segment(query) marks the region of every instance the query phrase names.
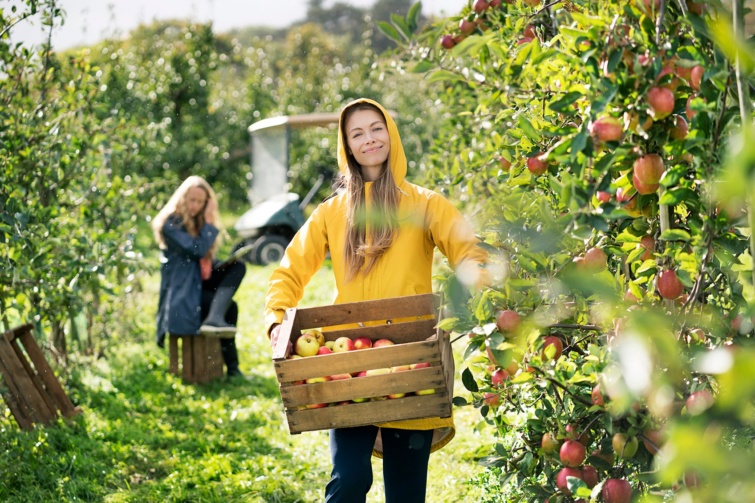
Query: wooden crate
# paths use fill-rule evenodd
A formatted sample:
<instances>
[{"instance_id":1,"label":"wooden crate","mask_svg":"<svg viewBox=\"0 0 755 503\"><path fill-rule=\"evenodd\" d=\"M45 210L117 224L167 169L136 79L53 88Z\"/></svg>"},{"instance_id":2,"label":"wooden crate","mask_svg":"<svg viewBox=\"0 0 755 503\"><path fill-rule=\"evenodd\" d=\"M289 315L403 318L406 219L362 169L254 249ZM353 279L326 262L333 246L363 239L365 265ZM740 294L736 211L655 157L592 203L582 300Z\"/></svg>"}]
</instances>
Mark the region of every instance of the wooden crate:
<instances>
[{"instance_id":1,"label":"wooden crate","mask_svg":"<svg viewBox=\"0 0 755 503\"><path fill-rule=\"evenodd\" d=\"M69 419L82 411L73 405L44 356L32 334L32 325L26 324L3 334L0 338L0 372L7 387L3 397L11 412L21 428L25 430L31 430L35 423L50 424L60 415Z\"/></svg>"},{"instance_id":2,"label":"wooden crate","mask_svg":"<svg viewBox=\"0 0 755 503\"><path fill-rule=\"evenodd\" d=\"M273 351L274 366L289 427L291 433L335 428L352 427L400 420L451 416L454 375L454 364L449 335L435 328L439 318L439 297L434 294L420 295L319 307L287 310L281 329L282 335ZM396 343L390 346L292 359L284 358L288 339L293 343L303 329L322 328L326 340L334 340L344 335L351 338L366 337L374 341L384 337ZM348 373L354 375L361 371L424 363L430 363L429 367L377 375L306 384L301 382L311 378ZM402 393L405 397L386 399L387 395ZM428 390L435 390L432 394L416 394ZM369 399L358 403L352 400Z\"/></svg>"},{"instance_id":3,"label":"wooden crate","mask_svg":"<svg viewBox=\"0 0 755 503\"><path fill-rule=\"evenodd\" d=\"M223 362L219 338L200 335L185 336L169 334L169 371L176 375L180 375L185 382L192 383L206 383L223 377ZM179 340L181 346L179 351Z\"/></svg>"}]
</instances>

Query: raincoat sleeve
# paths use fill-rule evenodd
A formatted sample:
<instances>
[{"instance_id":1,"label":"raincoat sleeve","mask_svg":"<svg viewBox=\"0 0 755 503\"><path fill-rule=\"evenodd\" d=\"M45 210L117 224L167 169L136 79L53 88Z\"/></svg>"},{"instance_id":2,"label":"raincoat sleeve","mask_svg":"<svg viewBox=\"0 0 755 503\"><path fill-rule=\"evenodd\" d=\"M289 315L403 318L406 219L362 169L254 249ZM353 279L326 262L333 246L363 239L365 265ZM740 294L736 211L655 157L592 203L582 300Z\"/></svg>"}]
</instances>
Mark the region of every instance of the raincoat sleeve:
<instances>
[{"instance_id":1,"label":"raincoat sleeve","mask_svg":"<svg viewBox=\"0 0 755 503\"><path fill-rule=\"evenodd\" d=\"M321 267L328 251L328 233L322 204L313 213L304 225L296 234L288 246L279 267L275 269L271 276L265 306L264 317L268 335L273 324L281 323L286 309L297 306L303 295L304 289L312 277Z\"/></svg>"},{"instance_id":2,"label":"raincoat sleeve","mask_svg":"<svg viewBox=\"0 0 755 503\"><path fill-rule=\"evenodd\" d=\"M167 246L186 256L199 259L205 256L212 246L219 232L215 226L205 223L202 227L197 237L190 235L185 229L180 220L169 218L166 222L163 228L163 235Z\"/></svg>"},{"instance_id":3,"label":"raincoat sleeve","mask_svg":"<svg viewBox=\"0 0 755 503\"><path fill-rule=\"evenodd\" d=\"M488 282L485 266L487 259L487 251L480 245L480 241L475 235L470 225L464 218L460 211L441 195L435 194L430 199L427 215L429 220L428 229L432 241L449 261L450 265L465 284L480 286Z\"/></svg>"}]
</instances>

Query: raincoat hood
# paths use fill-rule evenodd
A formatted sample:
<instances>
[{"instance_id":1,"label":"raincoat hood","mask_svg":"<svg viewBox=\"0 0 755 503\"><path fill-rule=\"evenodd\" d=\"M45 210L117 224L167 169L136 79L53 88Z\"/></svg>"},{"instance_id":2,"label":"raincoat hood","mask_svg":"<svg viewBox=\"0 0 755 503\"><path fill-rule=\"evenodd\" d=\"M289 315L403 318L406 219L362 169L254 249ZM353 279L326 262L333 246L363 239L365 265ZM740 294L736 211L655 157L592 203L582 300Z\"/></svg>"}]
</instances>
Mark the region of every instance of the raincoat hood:
<instances>
[{"instance_id":1,"label":"raincoat hood","mask_svg":"<svg viewBox=\"0 0 755 503\"><path fill-rule=\"evenodd\" d=\"M337 145L337 157L339 169L343 174L348 174L348 162L347 143L343 131L343 126L344 114L346 110L360 103L367 103L373 105L379 109L385 119L390 139L389 167L392 171L396 184L400 186L404 180L407 172L407 161L397 126L394 120L385 108L375 101L365 98L360 98L349 103L342 109L339 121L339 131Z\"/></svg>"}]
</instances>

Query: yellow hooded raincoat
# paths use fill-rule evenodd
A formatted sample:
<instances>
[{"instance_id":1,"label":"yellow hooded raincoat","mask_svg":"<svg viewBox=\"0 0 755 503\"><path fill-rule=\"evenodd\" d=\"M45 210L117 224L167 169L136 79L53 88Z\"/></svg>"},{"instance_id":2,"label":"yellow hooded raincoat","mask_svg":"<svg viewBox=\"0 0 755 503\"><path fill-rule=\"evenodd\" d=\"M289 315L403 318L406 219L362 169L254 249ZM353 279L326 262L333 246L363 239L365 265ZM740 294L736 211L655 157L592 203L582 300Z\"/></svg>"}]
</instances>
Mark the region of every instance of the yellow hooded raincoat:
<instances>
[{"instance_id":1,"label":"yellow hooded raincoat","mask_svg":"<svg viewBox=\"0 0 755 503\"><path fill-rule=\"evenodd\" d=\"M435 246L439 249L455 269L475 270L484 263L485 253L471 229L461 214L449 201L439 194L406 181L407 163L397 126L385 109L376 102L366 99L359 99L379 107L385 117L390 138L389 165L401 194L399 212L400 228L391 246L367 275L361 274L346 283L346 267L343 254L347 232L347 194L340 194L321 203L291 241L279 266L271 276L264 314L268 332L273 325L282 322L285 310L296 306L302 297L304 288L314 274L319 270L330 250L335 282L335 304L432 293L432 266ZM377 426L420 430L435 429L432 452L448 444L455 434L453 418L432 418L385 423ZM339 122L337 152L339 168L343 173L348 171L346 147ZM373 455L383 456L379 434ZM366 182L365 197L368 205L372 182Z\"/></svg>"}]
</instances>

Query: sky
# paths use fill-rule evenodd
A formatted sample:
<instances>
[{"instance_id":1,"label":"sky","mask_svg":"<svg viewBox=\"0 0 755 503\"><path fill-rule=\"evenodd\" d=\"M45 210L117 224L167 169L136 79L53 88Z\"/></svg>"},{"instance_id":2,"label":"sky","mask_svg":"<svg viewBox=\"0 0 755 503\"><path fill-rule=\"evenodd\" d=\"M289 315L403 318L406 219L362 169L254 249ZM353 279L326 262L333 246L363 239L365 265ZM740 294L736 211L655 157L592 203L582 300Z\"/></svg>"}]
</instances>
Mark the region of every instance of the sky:
<instances>
[{"instance_id":1,"label":"sky","mask_svg":"<svg viewBox=\"0 0 755 503\"><path fill-rule=\"evenodd\" d=\"M219 34L235 28L251 26L285 27L304 19L306 15L308 0L62 0L58 3L66 13L65 23L53 33L53 47L58 50L93 44L109 36L126 34L140 24L167 19L188 19L199 22L212 21L214 31ZM12 28L11 41L38 44L45 40L45 32L39 19L32 21L24 20ZM422 0L422 12L427 15L448 16L457 14L467 4L467 0ZM330 7L339 1L364 9L374 4L375 0L331 0L324 2L324 7ZM21 5L21 0L0 0L0 7L9 12L8 6Z\"/></svg>"}]
</instances>

